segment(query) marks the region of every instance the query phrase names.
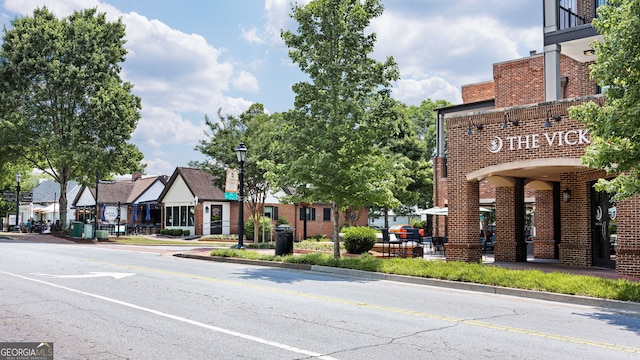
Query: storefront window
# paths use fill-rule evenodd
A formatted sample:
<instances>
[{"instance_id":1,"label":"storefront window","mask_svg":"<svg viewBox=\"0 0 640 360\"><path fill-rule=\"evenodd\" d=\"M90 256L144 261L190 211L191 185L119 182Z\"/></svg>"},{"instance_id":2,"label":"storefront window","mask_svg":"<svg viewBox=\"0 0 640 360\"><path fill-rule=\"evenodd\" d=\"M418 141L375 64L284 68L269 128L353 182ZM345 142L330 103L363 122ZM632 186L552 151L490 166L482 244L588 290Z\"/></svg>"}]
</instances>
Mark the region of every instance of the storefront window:
<instances>
[{"instance_id":1,"label":"storefront window","mask_svg":"<svg viewBox=\"0 0 640 360\"><path fill-rule=\"evenodd\" d=\"M189 206L188 210L189 214L188 221L188 226L194 226L195 212L195 207L193 206Z\"/></svg>"}]
</instances>

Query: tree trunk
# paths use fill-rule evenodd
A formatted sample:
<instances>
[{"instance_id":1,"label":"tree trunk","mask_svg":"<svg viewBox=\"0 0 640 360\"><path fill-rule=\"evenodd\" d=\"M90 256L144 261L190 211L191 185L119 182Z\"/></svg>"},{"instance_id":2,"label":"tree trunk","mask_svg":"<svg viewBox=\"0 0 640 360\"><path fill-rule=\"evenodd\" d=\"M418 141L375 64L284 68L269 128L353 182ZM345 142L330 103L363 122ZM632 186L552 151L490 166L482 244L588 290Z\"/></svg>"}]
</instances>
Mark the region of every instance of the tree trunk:
<instances>
[{"instance_id":1,"label":"tree trunk","mask_svg":"<svg viewBox=\"0 0 640 360\"><path fill-rule=\"evenodd\" d=\"M341 256L340 252L339 223L339 210L337 205L334 201L334 203L332 203L333 217L334 228L333 232L334 252L334 258L338 260Z\"/></svg>"}]
</instances>

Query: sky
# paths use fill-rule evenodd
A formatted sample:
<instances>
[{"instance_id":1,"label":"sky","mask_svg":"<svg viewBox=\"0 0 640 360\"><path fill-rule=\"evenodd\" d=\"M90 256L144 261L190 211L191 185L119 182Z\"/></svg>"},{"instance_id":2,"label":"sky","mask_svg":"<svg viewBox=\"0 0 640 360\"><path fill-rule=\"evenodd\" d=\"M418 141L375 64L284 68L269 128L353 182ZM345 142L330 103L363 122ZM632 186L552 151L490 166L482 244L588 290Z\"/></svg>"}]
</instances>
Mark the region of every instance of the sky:
<instances>
[{"instance_id":1,"label":"sky","mask_svg":"<svg viewBox=\"0 0 640 360\"><path fill-rule=\"evenodd\" d=\"M286 46L280 37L281 29L296 31L298 25L290 17L292 0L0 0L0 25L10 28L11 19L32 15L35 8L45 6L59 18L68 16L75 10L97 7L98 11L106 13L109 21L122 20L126 27L125 47L128 52L120 77L134 85L133 92L142 99L141 118L131 140L143 152L147 175L171 175L177 166L188 166L189 161L202 161L206 158L193 148L206 137L205 114L216 120L218 109L223 114L239 115L253 103L263 103L268 113L283 112L293 108L294 96L290 86L308 78L289 58ZM401 79L393 84L392 97L409 105L418 105L425 99L437 100L444 99L456 104L461 104L461 85L492 80L492 64L529 56L530 50L543 51L542 0L381 0L384 6L384 14L373 20L369 29L378 36L372 57L381 61L392 55L399 67ZM310 0L298 0L301 5Z\"/></svg>"}]
</instances>

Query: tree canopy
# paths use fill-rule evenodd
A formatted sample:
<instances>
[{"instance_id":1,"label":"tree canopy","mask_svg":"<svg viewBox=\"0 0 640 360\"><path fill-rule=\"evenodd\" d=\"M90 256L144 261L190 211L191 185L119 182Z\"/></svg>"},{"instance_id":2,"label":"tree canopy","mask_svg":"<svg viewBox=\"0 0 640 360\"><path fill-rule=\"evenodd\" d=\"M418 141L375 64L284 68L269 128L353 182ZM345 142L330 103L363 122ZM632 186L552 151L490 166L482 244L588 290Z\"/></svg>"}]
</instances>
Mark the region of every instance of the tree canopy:
<instances>
[{"instance_id":1,"label":"tree canopy","mask_svg":"<svg viewBox=\"0 0 640 360\"><path fill-rule=\"evenodd\" d=\"M591 67L591 77L602 87L606 89L606 103L601 107L592 102L570 108L570 116L586 124L590 132L591 144L586 151L583 161L591 167L605 169L608 173L619 176L611 180L600 179L596 185L598 190L616 194L618 199L640 194L640 113L640 48L637 43L640 38L640 0L609 0L606 5L598 7L598 17L593 20L593 25L604 39L591 45L596 52L597 60Z\"/></svg>"},{"instance_id":2,"label":"tree canopy","mask_svg":"<svg viewBox=\"0 0 640 360\"><path fill-rule=\"evenodd\" d=\"M141 169L142 153L129 141L140 117L141 100L132 94L133 85L122 80L119 75L126 53L124 46L125 28L121 21L107 22L104 14L92 9L77 11L68 17L58 20L47 8L39 8L30 16L13 19L10 30L5 30L0 55L0 79L3 85L0 89L0 139L6 142L3 156L24 161L48 174L61 185L61 223L66 224L66 185L69 180L77 180L86 184L94 183L97 174L106 178L115 173L133 172Z\"/></svg>"},{"instance_id":3,"label":"tree canopy","mask_svg":"<svg viewBox=\"0 0 640 360\"><path fill-rule=\"evenodd\" d=\"M264 202L269 190L269 185L264 176L265 171L260 167L260 163L264 158L270 159L269 138L273 131L270 116L266 113L262 104L254 103L238 117L230 115L223 116L220 108L217 114L219 119L213 122L207 115L204 120L209 128L205 140L201 140L196 149L208 158L202 162L191 162L191 166L197 167L209 172L214 175L216 184L219 188L224 189L227 169L239 166L235 150L241 141L248 149L247 158L244 164L244 192L254 225L254 234L258 233L259 220L263 213Z\"/></svg>"},{"instance_id":4,"label":"tree canopy","mask_svg":"<svg viewBox=\"0 0 640 360\"><path fill-rule=\"evenodd\" d=\"M279 127L282 142L278 142L278 153L283 162L274 166L272 170L281 185L294 186L297 201L332 203L334 228L334 256L339 258L339 211L371 205L394 205L398 203L391 190L398 179L394 167L403 165L395 162L393 157L380 146L379 139L385 137L393 128L392 124L398 116L389 89L391 82L399 78L397 66L391 56L381 63L369 57L373 51L376 35L365 31L371 20L383 13L383 7L378 0L313 0L306 5L293 5L292 16L298 23L297 33L283 31L281 35L289 49L289 56L310 79L293 85L295 95L295 109L283 115L285 119Z\"/></svg>"}]
</instances>

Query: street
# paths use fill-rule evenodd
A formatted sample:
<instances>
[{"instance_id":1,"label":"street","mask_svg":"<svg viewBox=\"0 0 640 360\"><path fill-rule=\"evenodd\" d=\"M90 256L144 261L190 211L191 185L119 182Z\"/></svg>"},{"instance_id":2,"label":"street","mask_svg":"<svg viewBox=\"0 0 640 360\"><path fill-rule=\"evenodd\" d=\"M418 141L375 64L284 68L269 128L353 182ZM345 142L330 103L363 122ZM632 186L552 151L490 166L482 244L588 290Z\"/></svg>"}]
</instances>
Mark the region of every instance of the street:
<instances>
[{"instance_id":1,"label":"street","mask_svg":"<svg viewBox=\"0 0 640 360\"><path fill-rule=\"evenodd\" d=\"M366 359L507 359L636 359L640 357L640 314L621 311L506 296L294 270L177 258L164 251L129 251L125 245L118 248L99 245L33 244L5 240L0 242L0 342L49 341L55 344L55 359Z\"/></svg>"}]
</instances>

